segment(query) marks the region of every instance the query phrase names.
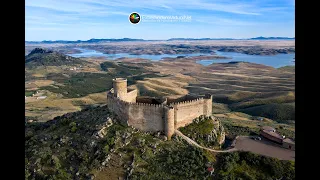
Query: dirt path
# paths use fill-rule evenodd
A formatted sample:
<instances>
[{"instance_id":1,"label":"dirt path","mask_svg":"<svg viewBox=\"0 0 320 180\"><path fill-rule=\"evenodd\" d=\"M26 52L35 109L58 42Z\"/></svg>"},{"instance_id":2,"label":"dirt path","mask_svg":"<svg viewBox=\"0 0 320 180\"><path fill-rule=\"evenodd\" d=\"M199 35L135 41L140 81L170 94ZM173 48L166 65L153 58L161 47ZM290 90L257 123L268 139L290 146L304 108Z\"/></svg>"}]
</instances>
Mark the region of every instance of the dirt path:
<instances>
[{"instance_id":1,"label":"dirt path","mask_svg":"<svg viewBox=\"0 0 320 180\"><path fill-rule=\"evenodd\" d=\"M217 150L208 148L201 146L197 143L188 137L183 134L178 130L175 130L176 135L180 136L181 137L185 140L190 144L198 147L204 149L214 152L222 153L223 152L228 152L239 151L235 148L234 148L226 150Z\"/></svg>"},{"instance_id":2,"label":"dirt path","mask_svg":"<svg viewBox=\"0 0 320 180\"><path fill-rule=\"evenodd\" d=\"M284 148L277 144L270 142L270 141L263 138L259 141L254 140L249 137L244 136L240 136L237 140L235 146L238 150L245 151L249 151L258 154L262 155L276 158L282 160L290 160L294 161L295 159L295 151L287 149Z\"/></svg>"},{"instance_id":3,"label":"dirt path","mask_svg":"<svg viewBox=\"0 0 320 180\"><path fill-rule=\"evenodd\" d=\"M177 130L175 130L176 135L180 136L190 144L200 148L219 153L229 152L240 151L247 151L259 154L265 156L277 158L281 160L295 160L295 151L290 150L277 146L270 142L266 140L258 141L253 140L248 136L241 136L237 137L235 141L233 141L232 146L234 148L226 150L217 150L204 147L200 145L194 141Z\"/></svg>"}]
</instances>

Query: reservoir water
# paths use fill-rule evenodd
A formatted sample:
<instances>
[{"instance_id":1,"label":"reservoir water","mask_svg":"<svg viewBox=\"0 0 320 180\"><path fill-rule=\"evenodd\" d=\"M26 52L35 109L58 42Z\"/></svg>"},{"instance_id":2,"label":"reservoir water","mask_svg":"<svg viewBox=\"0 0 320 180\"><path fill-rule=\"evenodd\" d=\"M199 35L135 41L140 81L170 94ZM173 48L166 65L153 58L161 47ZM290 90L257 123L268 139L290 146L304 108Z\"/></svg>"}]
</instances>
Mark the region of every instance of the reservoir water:
<instances>
[{"instance_id":1,"label":"reservoir water","mask_svg":"<svg viewBox=\"0 0 320 180\"><path fill-rule=\"evenodd\" d=\"M267 65L267 66L271 66L277 68L288 65L295 65L294 60L295 54L280 54L267 56L257 55L249 55L240 53L230 52L224 52L216 51L216 55L228 57L231 59L222 59L204 60L200 60L196 62L198 63L207 66L213 63L225 63L239 61L248 62ZM178 54L170 55L172 54L153 55L149 55L145 54L141 55L134 55L127 53L110 54L106 54L93 50L86 49L80 48L76 48L81 51L81 53L71 54L67 54L73 57L103 57L113 60L124 57L133 58L138 58L149 59L154 61L158 61L165 57L169 57L174 58L178 56L187 56L192 57L190 56L211 55L209 54L200 53L186 54Z\"/></svg>"},{"instance_id":2,"label":"reservoir water","mask_svg":"<svg viewBox=\"0 0 320 180\"><path fill-rule=\"evenodd\" d=\"M136 58L149 59L155 61L161 60L161 59L166 57L175 58L178 56L194 56L207 55L211 55L209 54L198 53L188 54L170 54L152 55L145 54L139 55L135 55L127 53L109 54L104 54L100 52L93 50L86 49L80 48L74 48L81 51L81 53L71 54L67 54L70 56L79 58L80 57L104 57L107 59L115 60L116 59L124 57L131 58Z\"/></svg>"},{"instance_id":3,"label":"reservoir water","mask_svg":"<svg viewBox=\"0 0 320 180\"><path fill-rule=\"evenodd\" d=\"M231 58L232 59L223 59L205 60L201 60L196 62L205 66L209 65L213 63L225 63L237 61L241 61L253 63L262 64L276 68L289 65L295 65L294 61L295 56L294 52L293 54L281 54L264 56L260 55L249 55L240 53L230 52L224 52L216 51L216 55L223 56Z\"/></svg>"}]
</instances>

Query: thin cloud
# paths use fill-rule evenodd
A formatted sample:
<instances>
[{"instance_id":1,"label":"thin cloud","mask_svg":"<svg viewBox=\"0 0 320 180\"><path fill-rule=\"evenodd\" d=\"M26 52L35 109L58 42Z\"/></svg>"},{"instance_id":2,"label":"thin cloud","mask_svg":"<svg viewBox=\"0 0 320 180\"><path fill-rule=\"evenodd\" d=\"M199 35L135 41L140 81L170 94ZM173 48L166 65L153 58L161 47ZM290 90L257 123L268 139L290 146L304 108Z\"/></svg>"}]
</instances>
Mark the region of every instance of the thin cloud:
<instances>
[{"instance_id":1,"label":"thin cloud","mask_svg":"<svg viewBox=\"0 0 320 180\"><path fill-rule=\"evenodd\" d=\"M150 39L158 39L165 36L171 36L177 34L183 36L194 36L200 28L202 33L210 35L216 27L219 27L219 33L235 33L226 36L245 36L240 33L248 33L244 30L247 25L252 33L261 34L261 29L265 32L271 31L284 33L288 29L288 34L292 33L292 28L294 28L294 1L290 0L204 0L163 0L157 1L131 0L130 2L123 0L26 0L25 14L26 30L28 30L26 37L38 38L47 37L51 39L66 37L71 39L77 37L82 37L92 36L92 38L106 36L106 33L115 37L119 37L126 36L126 32L141 32L137 34L131 36L154 37ZM191 24L177 23L142 23L134 26L128 22L128 15L133 12L138 12L141 16L155 14L166 16L179 16L183 15L192 16ZM192 28L196 31L183 31L186 29L180 27L186 25L186 28ZM166 25L170 28L165 31L159 31ZM43 35L39 35L41 31Z\"/></svg>"},{"instance_id":2,"label":"thin cloud","mask_svg":"<svg viewBox=\"0 0 320 180\"><path fill-rule=\"evenodd\" d=\"M31 28L26 28L26 31L45 31L43 30L48 31L48 30L51 31L64 31L64 29L63 28L53 27L29 27Z\"/></svg>"},{"instance_id":3,"label":"thin cloud","mask_svg":"<svg viewBox=\"0 0 320 180\"><path fill-rule=\"evenodd\" d=\"M26 6L38 7L69 12L87 12L92 11L101 10L107 7L111 7L116 9L123 8L138 9L136 8L151 9L155 10L160 9L166 9L170 10L174 9L195 10L193 9L202 10L206 10L224 12L237 14L252 15L260 15L259 10L260 7L255 7L250 4L240 3L242 4L237 4L235 0L233 3L224 3L222 2L218 3L214 3L195 0L181 0L171 1L167 0L155 1L149 1L131 0L129 4L127 1L121 0L116 1L112 0L107 1L103 0L79 0L77 1L73 0L69 1L55 0L26 0Z\"/></svg>"}]
</instances>

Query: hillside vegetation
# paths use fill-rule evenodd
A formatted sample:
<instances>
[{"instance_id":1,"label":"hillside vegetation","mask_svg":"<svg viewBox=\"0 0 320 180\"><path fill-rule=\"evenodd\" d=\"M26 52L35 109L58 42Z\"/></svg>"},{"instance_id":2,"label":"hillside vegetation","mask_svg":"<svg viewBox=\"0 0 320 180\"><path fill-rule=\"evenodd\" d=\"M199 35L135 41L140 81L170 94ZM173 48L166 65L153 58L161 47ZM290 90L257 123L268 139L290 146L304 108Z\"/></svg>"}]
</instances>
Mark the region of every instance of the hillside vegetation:
<instances>
[{"instance_id":1,"label":"hillside vegetation","mask_svg":"<svg viewBox=\"0 0 320 180\"><path fill-rule=\"evenodd\" d=\"M245 113L254 116L260 116L264 117L280 122L282 122L290 120L295 121L295 95L293 92L263 93L254 93L242 92L238 92L225 96L213 96L213 100L214 104L223 104L227 106L230 111L244 112ZM223 105L219 105L217 108L219 109ZM216 110L212 110L215 112Z\"/></svg>"},{"instance_id":2,"label":"hillside vegetation","mask_svg":"<svg viewBox=\"0 0 320 180\"><path fill-rule=\"evenodd\" d=\"M225 134L223 126L220 126L220 123L215 119L210 118L212 117L208 117L200 116L200 117L193 120L193 122L184 127L180 127L179 129L182 133L195 141L199 144L206 147L217 147L223 143Z\"/></svg>"},{"instance_id":3,"label":"hillside vegetation","mask_svg":"<svg viewBox=\"0 0 320 180\"><path fill-rule=\"evenodd\" d=\"M78 179L116 179L120 178L137 179L227 179L233 179L236 177L241 177L247 179L272 179L284 177L288 179L295 179L294 174L294 163L287 161L280 161L272 158L264 157L245 152L237 153L229 153L218 155L189 145L183 140L174 135L171 141L165 141L162 133L152 133L142 132L134 128L119 124L114 118L105 106L88 108L78 112L70 113L55 118L51 121L43 123L27 123L25 127L25 179L55 179L59 180ZM216 169L212 178L207 169L210 165Z\"/></svg>"},{"instance_id":4,"label":"hillside vegetation","mask_svg":"<svg viewBox=\"0 0 320 180\"><path fill-rule=\"evenodd\" d=\"M46 78L53 81L58 83L53 85L41 87L41 89L50 91L51 92L61 94L65 97L69 98L73 98L82 97L93 93L97 93L110 90L112 87L112 79L119 77L127 78L129 86L135 84L135 82L139 80L143 80L145 78L160 77L162 76L148 71L142 68L132 67L119 64L112 62L105 62L101 64L101 69L108 72L101 72L97 73L89 72L81 72L65 74L57 73L49 73Z\"/></svg>"},{"instance_id":5,"label":"hillside vegetation","mask_svg":"<svg viewBox=\"0 0 320 180\"><path fill-rule=\"evenodd\" d=\"M239 112L230 112L232 113L219 114L215 114L215 116L219 117L219 118L222 123L226 133L226 139L232 140L237 136L254 136L258 135L261 127L264 126L270 126L275 128L278 133L292 139L295 139L295 128L294 124L289 123L285 121L281 123L281 122L274 121L264 118L264 120L257 120L253 117L245 117L249 115L247 115L242 113L240 117Z\"/></svg>"},{"instance_id":6,"label":"hillside vegetation","mask_svg":"<svg viewBox=\"0 0 320 180\"><path fill-rule=\"evenodd\" d=\"M123 125L117 123L109 112L106 106L101 107L89 108L78 112L66 114L44 123L38 123L26 124L25 133L25 172L26 179L89 179L93 176L99 177L103 179L115 179L114 174L118 174L121 177L133 176L129 179L140 179L141 174L145 178L145 173L139 174L143 172L147 172L148 177L178 177L182 178L191 177L201 177L205 175L205 170L204 165L207 161L203 155L199 156L200 150L190 147L182 141L163 141L161 136L156 134L144 133ZM154 173L154 169L149 169L146 165L158 162L166 165L168 159L162 157L167 156L173 159L172 163L181 160L183 154L188 162L180 166L173 164L169 167L174 167L171 172L168 166L165 166L164 172L158 174ZM191 167L191 173L187 174L181 169ZM176 152L181 155L176 157Z\"/></svg>"},{"instance_id":7,"label":"hillside vegetation","mask_svg":"<svg viewBox=\"0 0 320 180\"><path fill-rule=\"evenodd\" d=\"M271 104L261 105L253 107L246 108L242 109L238 109L238 111L242 112L256 116L260 116L267 117L274 120L281 122L284 122L290 120L295 120L295 103L287 103L279 104L273 103Z\"/></svg>"},{"instance_id":8,"label":"hillside vegetation","mask_svg":"<svg viewBox=\"0 0 320 180\"><path fill-rule=\"evenodd\" d=\"M74 98L81 97L94 93L102 92L111 89L112 85L112 81L113 77L108 74L98 73L82 72L78 72L80 73L71 74L70 76L66 76L56 73L54 73L48 74L47 79L52 80L58 83L53 85L41 87L40 89L47 90L54 93L61 94L65 97L68 98Z\"/></svg>"},{"instance_id":9,"label":"hillside vegetation","mask_svg":"<svg viewBox=\"0 0 320 180\"><path fill-rule=\"evenodd\" d=\"M277 69L290 72L295 72L295 66L284 66Z\"/></svg>"},{"instance_id":10,"label":"hillside vegetation","mask_svg":"<svg viewBox=\"0 0 320 180\"><path fill-rule=\"evenodd\" d=\"M284 161L273 158L262 156L257 155L253 153L247 152L236 152L232 153L225 153L219 154L216 173L217 173L216 179L226 180L229 179L244 179L248 180L263 179L282 179L291 180L295 179L295 162L291 161Z\"/></svg>"},{"instance_id":11,"label":"hillside vegetation","mask_svg":"<svg viewBox=\"0 0 320 180\"><path fill-rule=\"evenodd\" d=\"M136 63L127 63L104 61L100 61L92 59L76 59L86 64L84 65L79 65L75 71L74 63L65 63L67 57L70 61L69 57L53 51L36 48L26 57L28 59L26 65L25 80L26 112L26 116L33 120L46 121L58 115L61 115L68 112L73 112L80 109L95 103L98 104L105 104L106 102L105 98L101 98L101 93L106 92L112 88L112 79L119 77L127 78L128 82L128 86L136 84L136 82L147 78L162 77L166 76L153 71L147 70L143 67L136 66ZM38 91L43 93L33 97L32 94ZM46 99L37 99L37 96L46 96ZM95 99L91 99L98 94L100 100ZM136 86L140 91L142 95L144 94L143 90ZM60 61L63 65L59 66Z\"/></svg>"},{"instance_id":12,"label":"hillside vegetation","mask_svg":"<svg viewBox=\"0 0 320 180\"><path fill-rule=\"evenodd\" d=\"M103 151L97 151L98 148L102 150L106 143L104 140L98 140L91 135L97 132L97 126L101 127L109 116L107 109L103 108L99 108L95 109L88 109L74 113L61 116L45 123L37 123L27 124L25 128L25 157L26 179L73 179L78 171L79 177L86 178L90 169L100 164L100 161L104 158L105 154ZM112 131L110 131L113 137Z\"/></svg>"}]
</instances>

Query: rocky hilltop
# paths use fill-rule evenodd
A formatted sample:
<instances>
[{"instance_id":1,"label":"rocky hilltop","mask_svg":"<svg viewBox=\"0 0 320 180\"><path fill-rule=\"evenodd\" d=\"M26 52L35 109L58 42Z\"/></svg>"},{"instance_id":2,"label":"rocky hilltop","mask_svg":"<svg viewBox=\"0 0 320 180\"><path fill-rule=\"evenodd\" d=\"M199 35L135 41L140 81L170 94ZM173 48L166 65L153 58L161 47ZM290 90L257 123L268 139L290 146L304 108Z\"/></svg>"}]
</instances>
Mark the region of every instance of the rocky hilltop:
<instances>
[{"instance_id":1,"label":"rocky hilltop","mask_svg":"<svg viewBox=\"0 0 320 180\"><path fill-rule=\"evenodd\" d=\"M143 132L132 127L120 124L112 114L108 110L106 106L95 107L87 108L77 112L65 114L45 123L35 122L26 122L25 129L25 179L62 179L66 180L79 179L190 179L212 179L207 169L209 167L214 167L217 179L234 179L239 176L244 177L244 175L235 170L225 168L230 166L230 159L232 164L236 169L245 168L250 169L246 173L253 177L252 179L275 179L281 177L289 177L286 179L294 179L294 163L261 156L246 152L241 152L225 153L216 155L210 152L191 146L178 136L175 136L169 141L165 139L164 132ZM211 117L201 117L196 119L190 125L185 127L188 131L183 133L203 144L221 144L224 140L224 130L219 121ZM257 162L261 166L257 166L251 162ZM273 171L267 171L264 169L270 169ZM201 133L193 133L197 131ZM272 169L269 167L277 167Z\"/></svg>"},{"instance_id":2,"label":"rocky hilltop","mask_svg":"<svg viewBox=\"0 0 320 180\"><path fill-rule=\"evenodd\" d=\"M108 110L106 106L101 106L87 108L77 112L65 114L45 123L26 121L25 130L25 167L26 179L92 179L96 177L98 179L118 179L118 177L130 178L132 176L140 177L144 175L139 172L149 170L142 166L142 161L151 165L155 160L159 163L166 164L168 158L162 158L174 154L181 154L181 160L186 161L190 161L187 168L196 167L195 173L202 172L201 176L205 177L205 163L208 162L204 156L200 155L196 157L192 156L192 151L200 151L190 147L186 143L175 136L168 142L163 132L143 132L132 127L120 124L112 114ZM206 138L206 143L216 143L220 144L224 142L224 130L218 121L211 118L200 117L194 120L191 126L201 129L205 128L206 135L200 138ZM199 162L193 159L201 158L199 164L191 164ZM171 174L167 172L163 175L167 176ZM182 170L180 176L185 176ZM188 157L183 157L185 153Z\"/></svg>"},{"instance_id":3,"label":"rocky hilltop","mask_svg":"<svg viewBox=\"0 0 320 180\"><path fill-rule=\"evenodd\" d=\"M54 51L46 49L39 48L35 48L26 56L25 57L25 66L28 67L47 66L53 66L72 65L80 65L84 64L84 61L80 60L80 59L65 55L61 53Z\"/></svg>"}]
</instances>

